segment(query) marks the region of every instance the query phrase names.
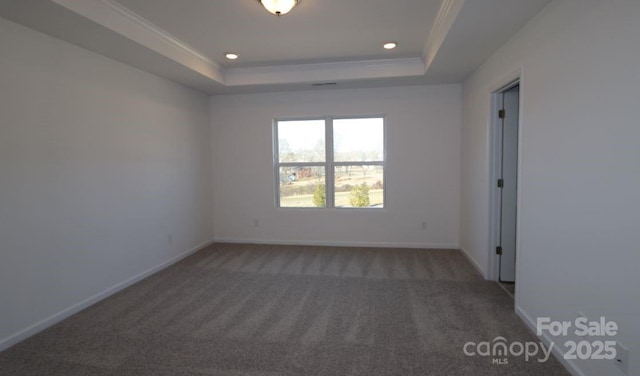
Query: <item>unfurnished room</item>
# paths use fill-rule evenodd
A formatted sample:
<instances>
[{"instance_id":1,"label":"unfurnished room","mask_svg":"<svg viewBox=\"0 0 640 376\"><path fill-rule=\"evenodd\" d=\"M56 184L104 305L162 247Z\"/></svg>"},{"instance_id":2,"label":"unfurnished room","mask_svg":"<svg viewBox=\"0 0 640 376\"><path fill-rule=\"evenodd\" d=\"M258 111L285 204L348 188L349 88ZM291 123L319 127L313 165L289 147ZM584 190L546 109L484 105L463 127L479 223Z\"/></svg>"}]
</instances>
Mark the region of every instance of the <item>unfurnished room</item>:
<instances>
[{"instance_id":1,"label":"unfurnished room","mask_svg":"<svg viewBox=\"0 0 640 376\"><path fill-rule=\"evenodd\" d=\"M640 0L0 0L0 375L22 375L409 376L640 376L640 30Z\"/></svg>"}]
</instances>

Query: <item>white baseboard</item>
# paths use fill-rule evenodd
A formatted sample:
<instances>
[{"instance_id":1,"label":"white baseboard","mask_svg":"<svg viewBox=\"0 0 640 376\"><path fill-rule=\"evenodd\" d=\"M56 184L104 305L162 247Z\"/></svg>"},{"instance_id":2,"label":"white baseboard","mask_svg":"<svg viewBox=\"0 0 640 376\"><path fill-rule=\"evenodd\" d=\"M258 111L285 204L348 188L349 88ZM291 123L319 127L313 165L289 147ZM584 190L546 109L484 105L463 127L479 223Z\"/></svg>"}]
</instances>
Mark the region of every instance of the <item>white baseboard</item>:
<instances>
[{"instance_id":1,"label":"white baseboard","mask_svg":"<svg viewBox=\"0 0 640 376\"><path fill-rule=\"evenodd\" d=\"M536 322L520 307L516 305L516 313L520 318L526 325L533 335L540 339L545 345L545 346L549 346L551 342L553 342L551 338L549 338L547 333L542 333L544 334L538 337L537 332ZM580 369L574 361L565 359L564 356L564 352L557 344L553 347L552 352L555 357L567 370L571 375L576 376L586 376Z\"/></svg>"},{"instance_id":2,"label":"white baseboard","mask_svg":"<svg viewBox=\"0 0 640 376\"><path fill-rule=\"evenodd\" d=\"M16 344L63 320L88 307L156 273L201 250L214 243L214 240L209 240L158 265L130 278L107 289L65 309L54 314L45 319L17 332L14 334L0 340L0 351L3 351Z\"/></svg>"},{"instance_id":3,"label":"white baseboard","mask_svg":"<svg viewBox=\"0 0 640 376\"><path fill-rule=\"evenodd\" d=\"M475 268L480 274L482 277L488 280L487 275L485 271L470 255L463 247L460 247L460 249L463 254L467 259Z\"/></svg>"},{"instance_id":4,"label":"white baseboard","mask_svg":"<svg viewBox=\"0 0 640 376\"><path fill-rule=\"evenodd\" d=\"M423 249L436 249L459 250L459 246L454 244L438 243L426 243L422 244L414 243L397 243L375 242L351 242L329 241L314 241L292 240L275 240L253 239L221 238L215 238L216 243L264 244L275 245L299 245L322 246L351 247L364 247L387 248L400 248Z\"/></svg>"}]
</instances>

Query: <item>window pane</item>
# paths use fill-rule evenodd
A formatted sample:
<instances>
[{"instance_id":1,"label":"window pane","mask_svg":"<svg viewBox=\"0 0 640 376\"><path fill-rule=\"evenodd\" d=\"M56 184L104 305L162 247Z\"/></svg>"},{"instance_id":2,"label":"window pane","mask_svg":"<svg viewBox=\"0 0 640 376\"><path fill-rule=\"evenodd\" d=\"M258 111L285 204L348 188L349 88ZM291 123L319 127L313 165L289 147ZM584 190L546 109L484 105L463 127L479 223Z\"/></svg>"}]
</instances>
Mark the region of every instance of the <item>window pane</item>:
<instances>
[{"instance_id":1,"label":"window pane","mask_svg":"<svg viewBox=\"0 0 640 376\"><path fill-rule=\"evenodd\" d=\"M335 207L350 208L356 207L365 208L384 208L384 190L383 165L348 165L346 166L335 166Z\"/></svg>"},{"instance_id":2,"label":"window pane","mask_svg":"<svg viewBox=\"0 0 640 376\"><path fill-rule=\"evenodd\" d=\"M278 129L278 146L279 162L325 162L325 120L306 120L304 121L279 121L277 125Z\"/></svg>"},{"instance_id":3,"label":"window pane","mask_svg":"<svg viewBox=\"0 0 640 376\"><path fill-rule=\"evenodd\" d=\"M384 130L382 118L363 118L359 119L337 119L333 121L334 155L335 162L349 162L364 161L368 162L379 161L383 161L384 155Z\"/></svg>"},{"instance_id":4,"label":"window pane","mask_svg":"<svg viewBox=\"0 0 640 376\"><path fill-rule=\"evenodd\" d=\"M321 166L302 166L298 167L280 167L279 172L280 207L300 207L304 208L317 207L326 207L325 168Z\"/></svg>"}]
</instances>

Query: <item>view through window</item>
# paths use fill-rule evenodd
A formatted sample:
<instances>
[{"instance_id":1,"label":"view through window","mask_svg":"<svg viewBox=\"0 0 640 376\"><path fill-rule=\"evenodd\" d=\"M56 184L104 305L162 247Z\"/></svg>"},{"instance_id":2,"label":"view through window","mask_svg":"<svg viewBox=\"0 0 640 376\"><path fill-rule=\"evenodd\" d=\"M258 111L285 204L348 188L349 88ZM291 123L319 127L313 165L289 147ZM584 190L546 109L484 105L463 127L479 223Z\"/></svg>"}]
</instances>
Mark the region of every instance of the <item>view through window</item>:
<instances>
[{"instance_id":1,"label":"view through window","mask_svg":"<svg viewBox=\"0 0 640 376\"><path fill-rule=\"evenodd\" d=\"M274 130L275 166L277 182L277 200L279 207L300 208L384 208L385 131L384 117L360 117L358 118L334 118L299 120L280 120L275 122Z\"/></svg>"}]
</instances>

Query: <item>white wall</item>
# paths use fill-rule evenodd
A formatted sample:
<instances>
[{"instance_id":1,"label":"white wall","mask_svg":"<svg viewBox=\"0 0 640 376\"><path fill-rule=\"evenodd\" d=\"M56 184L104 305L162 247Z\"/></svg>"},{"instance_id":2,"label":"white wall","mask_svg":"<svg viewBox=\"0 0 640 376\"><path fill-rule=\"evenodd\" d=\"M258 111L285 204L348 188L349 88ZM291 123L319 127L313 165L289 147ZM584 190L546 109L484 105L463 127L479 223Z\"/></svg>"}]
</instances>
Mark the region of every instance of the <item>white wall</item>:
<instances>
[{"instance_id":1,"label":"white wall","mask_svg":"<svg viewBox=\"0 0 640 376\"><path fill-rule=\"evenodd\" d=\"M77 310L130 279L171 260L209 240L212 236L211 189L211 149L207 97L167 81L49 37L0 18L0 251L0 350Z\"/></svg>"},{"instance_id":2,"label":"white wall","mask_svg":"<svg viewBox=\"0 0 640 376\"><path fill-rule=\"evenodd\" d=\"M556 320L574 320L580 311L592 320L602 316L617 321L621 329L618 340L632 348L631 376L640 374L640 275L637 271L640 260L640 129L639 74L640 46L640 4L637 0L573 0L553 2L536 18L496 53L463 84L461 246L487 271L488 263L489 174L489 115L491 92L501 80L511 72L522 68L522 147L520 223L517 278L517 308L525 319L548 316ZM619 375L612 361L574 362L576 375Z\"/></svg>"},{"instance_id":3,"label":"white wall","mask_svg":"<svg viewBox=\"0 0 640 376\"><path fill-rule=\"evenodd\" d=\"M353 245L360 244L414 247L458 247L460 134L460 85L424 87L406 87L348 90L322 90L305 92L218 96L211 98L211 115L214 135L215 165L215 228L217 240L228 241ZM358 211L331 209L276 209L274 176L272 160L272 120L276 118L336 115L387 114L387 145L388 163L385 177L387 202L385 210ZM427 222L427 230L422 230L422 221ZM259 227L254 227L254 219L259 220Z\"/></svg>"}]
</instances>

